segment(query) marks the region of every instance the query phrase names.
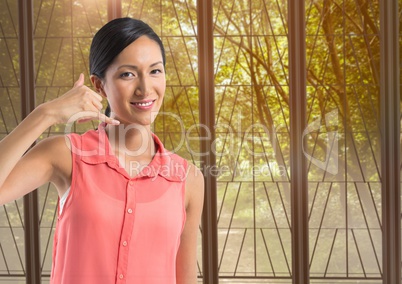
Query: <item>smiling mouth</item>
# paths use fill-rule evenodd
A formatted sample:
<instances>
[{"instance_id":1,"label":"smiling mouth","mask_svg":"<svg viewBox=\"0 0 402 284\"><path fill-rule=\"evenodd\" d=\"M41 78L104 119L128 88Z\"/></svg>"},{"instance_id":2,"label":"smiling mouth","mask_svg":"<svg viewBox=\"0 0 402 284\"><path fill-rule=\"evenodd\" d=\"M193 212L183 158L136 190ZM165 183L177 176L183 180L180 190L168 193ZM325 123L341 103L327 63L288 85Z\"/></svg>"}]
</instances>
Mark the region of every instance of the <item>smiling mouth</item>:
<instances>
[{"instance_id":1,"label":"smiling mouth","mask_svg":"<svg viewBox=\"0 0 402 284\"><path fill-rule=\"evenodd\" d=\"M141 102L131 102L132 105L138 106L145 107L149 106L153 104L155 100L151 100L153 101Z\"/></svg>"}]
</instances>

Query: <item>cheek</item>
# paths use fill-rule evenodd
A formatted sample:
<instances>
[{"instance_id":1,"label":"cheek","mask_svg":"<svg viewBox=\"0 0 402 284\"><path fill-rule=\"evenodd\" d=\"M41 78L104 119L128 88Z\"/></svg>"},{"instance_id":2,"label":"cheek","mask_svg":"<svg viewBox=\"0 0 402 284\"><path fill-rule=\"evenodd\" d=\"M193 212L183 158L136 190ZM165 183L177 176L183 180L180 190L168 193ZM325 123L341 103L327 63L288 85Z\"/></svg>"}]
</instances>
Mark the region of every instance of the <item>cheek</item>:
<instances>
[{"instance_id":1,"label":"cheek","mask_svg":"<svg viewBox=\"0 0 402 284\"><path fill-rule=\"evenodd\" d=\"M108 98L112 100L116 100L119 99L119 100L123 99L127 97L131 97L132 93L133 93L134 89L130 84L116 84L109 88L108 93Z\"/></svg>"},{"instance_id":2,"label":"cheek","mask_svg":"<svg viewBox=\"0 0 402 284\"><path fill-rule=\"evenodd\" d=\"M160 90L160 97L163 99L164 98L166 89L164 88Z\"/></svg>"},{"instance_id":3,"label":"cheek","mask_svg":"<svg viewBox=\"0 0 402 284\"><path fill-rule=\"evenodd\" d=\"M162 98L165 96L166 88L166 84L161 84L159 88L158 89L159 96Z\"/></svg>"}]
</instances>

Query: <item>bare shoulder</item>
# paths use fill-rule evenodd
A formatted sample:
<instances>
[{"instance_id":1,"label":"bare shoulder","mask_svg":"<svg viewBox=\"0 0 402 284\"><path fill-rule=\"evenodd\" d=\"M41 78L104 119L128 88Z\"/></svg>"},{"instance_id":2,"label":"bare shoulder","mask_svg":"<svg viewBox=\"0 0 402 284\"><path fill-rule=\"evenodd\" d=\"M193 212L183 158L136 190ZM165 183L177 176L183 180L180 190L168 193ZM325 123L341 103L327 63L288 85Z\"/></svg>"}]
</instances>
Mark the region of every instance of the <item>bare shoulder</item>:
<instances>
[{"instance_id":1,"label":"bare shoulder","mask_svg":"<svg viewBox=\"0 0 402 284\"><path fill-rule=\"evenodd\" d=\"M58 190L59 194L66 190L71 182L71 175L72 169L71 156L68 143L63 135L44 139L32 148L19 160L6 179L2 186L2 200L0 202L4 204L17 199L48 182L55 184Z\"/></svg>"},{"instance_id":2,"label":"bare shoulder","mask_svg":"<svg viewBox=\"0 0 402 284\"><path fill-rule=\"evenodd\" d=\"M67 162L71 156L71 150L70 152L71 144L70 140L66 136L62 135L56 135L58 136L53 136L46 138L37 144L32 150L32 152L40 152L40 154L47 156L48 160L54 165L58 165L62 164L66 162L63 158L67 158Z\"/></svg>"},{"instance_id":3,"label":"bare shoulder","mask_svg":"<svg viewBox=\"0 0 402 284\"><path fill-rule=\"evenodd\" d=\"M204 178L202 173L195 165L188 163L186 179L186 219L184 228L182 234L181 233L180 246L177 254L176 263L176 267L177 283L197 283L197 239L203 206L204 200Z\"/></svg>"},{"instance_id":4,"label":"bare shoulder","mask_svg":"<svg viewBox=\"0 0 402 284\"><path fill-rule=\"evenodd\" d=\"M204 177L200 169L193 164L189 162L188 161L188 165L186 179L186 202L187 206L196 203L203 203L204 191Z\"/></svg>"},{"instance_id":5,"label":"bare shoulder","mask_svg":"<svg viewBox=\"0 0 402 284\"><path fill-rule=\"evenodd\" d=\"M191 162L187 162L188 166L187 173L188 171L187 178L188 178L192 180L192 181L201 180L203 181L204 177L203 178L203 174L199 168L192 163Z\"/></svg>"},{"instance_id":6,"label":"bare shoulder","mask_svg":"<svg viewBox=\"0 0 402 284\"><path fill-rule=\"evenodd\" d=\"M38 143L32 150L28 152L28 155L32 155L35 159L41 160L45 159L47 163L51 166L52 170L52 174L49 178L58 188L62 188L66 186L70 182L72 169L71 143L67 136L63 135L59 135L55 136L52 136L45 139Z\"/></svg>"}]
</instances>

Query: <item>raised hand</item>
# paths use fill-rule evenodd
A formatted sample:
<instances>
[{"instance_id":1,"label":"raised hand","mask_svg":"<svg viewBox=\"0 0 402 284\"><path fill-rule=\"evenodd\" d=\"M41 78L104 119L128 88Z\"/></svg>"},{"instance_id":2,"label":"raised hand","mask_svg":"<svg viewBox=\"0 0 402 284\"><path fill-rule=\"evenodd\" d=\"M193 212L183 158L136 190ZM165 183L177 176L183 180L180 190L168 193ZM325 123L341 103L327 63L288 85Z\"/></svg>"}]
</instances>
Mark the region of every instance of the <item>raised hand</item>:
<instances>
[{"instance_id":1,"label":"raised hand","mask_svg":"<svg viewBox=\"0 0 402 284\"><path fill-rule=\"evenodd\" d=\"M79 78L74 84L73 88L57 99L47 102L42 106L46 109L46 113L54 120L54 124L62 123L83 122L96 119L105 122L109 124L118 125L120 122L107 116L101 112L103 106L102 101L103 97L84 85L84 75L80 74Z\"/></svg>"}]
</instances>

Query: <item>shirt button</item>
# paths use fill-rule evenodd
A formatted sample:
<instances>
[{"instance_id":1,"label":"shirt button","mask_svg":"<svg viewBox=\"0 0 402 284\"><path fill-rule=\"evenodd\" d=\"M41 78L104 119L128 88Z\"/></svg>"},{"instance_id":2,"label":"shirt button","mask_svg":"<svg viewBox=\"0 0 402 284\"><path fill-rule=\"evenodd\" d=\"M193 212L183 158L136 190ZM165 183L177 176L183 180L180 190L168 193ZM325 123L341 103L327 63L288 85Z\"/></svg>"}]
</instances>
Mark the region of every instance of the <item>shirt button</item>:
<instances>
[{"instance_id":1,"label":"shirt button","mask_svg":"<svg viewBox=\"0 0 402 284\"><path fill-rule=\"evenodd\" d=\"M127 241L125 241L121 244L124 246L127 246Z\"/></svg>"},{"instance_id":2,"label":"shirt button","mask_svg":"<svg viewBox=\"0 0 402 284\"><path fill-rule=\"evenodd\" d=\"M124 277L123 274L120 274L119 277L121 279L125 278Z\"/></svg>"},{"instance_id":3,"label":"shirt button","mask_svg":"<svg viewBox=\"0 0 402 284\"><path fill-rule=\"evenodd\" d=\"M130 181L129 184L131 186L135 183L132 181Z\"/></svg>"},{"instance_id":4,"label":"shirt button","mask_svg":"<svg viewBox=\"0 0 402 284\"><path fill-rule=\"evenodd\" d=\"M130 208L126 211L130 214L132 214L133 210Z\"/></svg>"}]
</instances>

